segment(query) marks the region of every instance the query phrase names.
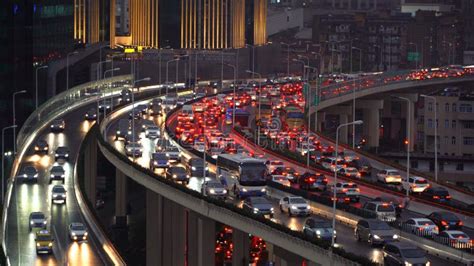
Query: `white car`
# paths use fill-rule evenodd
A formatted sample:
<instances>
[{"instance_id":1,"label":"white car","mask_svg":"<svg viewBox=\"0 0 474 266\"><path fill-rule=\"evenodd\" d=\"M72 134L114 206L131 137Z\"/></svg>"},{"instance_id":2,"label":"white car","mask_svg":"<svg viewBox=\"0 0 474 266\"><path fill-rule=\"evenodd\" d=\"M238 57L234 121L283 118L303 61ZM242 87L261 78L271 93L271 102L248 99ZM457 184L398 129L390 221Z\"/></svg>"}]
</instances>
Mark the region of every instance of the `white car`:
<instances>
[{"instance_id":1,"label":"white car","mask_svg":"<svg viewBox=\"0 0 474 266\"><path fill-rule=\"evenodd\" d=\"M450 246L457 249L470 249L472 245L470 237L465 233L461 231L455 230L445 230L447 231L440 232L437 239L443 240L442 241L442 243L449 243L449 247Z\"/></svg>"},{"instance_id":2,"label":"white car","mask_svg":"<svg viewBox=\"0 0 474 266\"><path fill-rule=\"evenodd\" d=\"M329 170L333 172L336 171L336 159L337 161L337 170L338 172L342 170L340 169L343 169L345 165L344 160L341 158L330 157L326 157L321 160L321 164L324 168Z\"/></svg>"},{"instance_id":3,"label":"white car","mask_svg":"<svg viewBox=\"0 0 474 266\"><path fill-rule=\"evenodd\" d=\"M281 175L272 175L271 178L273 182L278 183L282 185L290 187L291 185L291 183L287 176Z\"/></svg>"},{"instance_id":4,"label":"white car","mask_svg":"<svg viewBox=\"0 0 474 266\"><path fill-rule=\"evenodd\" d=\"M382 182L388 184L400 184L402 181L402 179L399 171L394 169L384 169L386 170L382 170L378 173L377 174L377 179Z\"/></svg>"},{"instance_id":5,"label":"white car","mask_svg":"<svg viewBox=\"0 0 474 266\"><path fill-rule=\"evenodd\" d=\"M292 196L288 197L283 197L279 202L279 207L281 212L283 212L287 211L289 216L296 215L302 215L307 216L311 214L311 209L307 201L303 198L301 197Z\"/></svg>"},{"instance_id":6,"label":"white car","mask_svg":"<svg viewBox=\"0 0 474 266\"><path fill-rule=\"evenodd\" d=\"M280 161L267 161L266 165L267 167L267 171L268 173L272 173L275 168L280 167L284 167L284 163Z\"/></svg>"},{"instance_id":7,"label":"white car","mask_svg":"<svg viewBox=\"0 0 474 266\"><path fill-rule=\"evenodd\" d=\"M204 152L206 148L206 145L204 141L195 140L194 143L193 148L198 151L200 152Z\"/></svg>"},{"instance_id":8,"label":"white car","mask_svg":"<svg viewBox=\"0 0 474 266\"><path fill-rule=\"evenodd\" d=\"M347 168L343 168L340 170L340 174L346 176L346 177L357 178L361 179L361 174L359 172L357 168L351 167L345 167Z\"/></svg>"},{"instance_id":9,"label":"white car","mask_svg":"<svg viewBox=\"0 0 474 266\"><path fill-rule=\"evenodd\" d=\"M352 200L350 201L356 201L357 203L360 199L360 189L359 189L357 184L349 182L338 182L332 187L333 191L336 190L336 193L345 193L347 197L348 197Z\"/></svg>"},{"instance_id":10,"label":"white car","mask_svg":"<svg viewBox=\"0 0 474 266\"><path fill-rule=\"evenodd\" d=\"M143 148L141 144L137 142L129 142L125 147L125 152L127 156L132 156L141 157L142 155Z\"/></svg>"},{"instance_id":11,"label":"white car","mask_svg":"<svg viewBox=\"0 0 474 266\"><path fill-rule=\"evenodd\" d=\"M429 219L425 218L411 218L406 221L403 226L415 233L418 231L423 234L425 233L429 235L433 234L437 234L439 233L439 229L434 222Z\"/></svg>"},{"instance_id":12,"label":"white car","mask_svg":"<svg viewBox=\"0 0 474 266\"><path fill-rule=\"evenodd\" d=\"M145 131L145 136L148 138L158 138L160 136L161 132L160 133L160 128L155 125L149 125L151 126L146 126Z\"/></svg>"},{"instance_id":13,"label":"white car","mask_svg":"<svg viewBox=\"0 0 474 266\"><path fill-rule=\"evenodd\" d=\"M174 146L168 146L165 150L166 156L168 157L170 161L180 162L181 160L182 155L179 149L180 148L178 148Z\"/></svg>"},{"instance_id":14,"label":"white car","mask_svg":"<svg viewBox=\"0 0 474 266\"><path fill-rule=\"evenodd\" d=\"M87 228L81 223L71 223L68 228L68 234L70 239L74 241L87 241L88 237L88 235Z\"/></svg>"},{"instance_id":15,"label":"white car","mask_svg":"<svg viewBox=\"0 0 474 266\"><path fill-rule=\"evenodd\" d=\"M52 189L52 196L51 194L52 199L51 199L53 204L65 204L66 202L66 190L63 185L54 185Z\"/></svg>"},{"instance_id":16,"label":"white car","mask_svg":"<svg viewBox=\"0 0 474 266\"><path fill-rule=\"evenodd\" d=\"M407 181L406 177L402 179L402 186L404 190L408 190L411 192L421 193L423 192L430 187L429 181L425 179L425 178L417 176L410 176Z\"/></svg>"},{"instance_id":17,"label":"white car","mask_svg":"<svg viewBox=\"0 0 474 266\"><path fill-rule=\"evenodd\" d=\"M208 181L205 181L202 185L201 189L201 193L205 196L206 196L225 199L227 196L228 192L224 185L218 181L216 180L212 180Z\"/></svg>"},{"instance_id":18,"label":"white car","mask_svg":"<svg viewBox=\"0 0 474 266\"><path fill-rule=\"evenodd\" d=\"M45 213L39 212L31 212L29 218L29 231L32 232L30 231L34 228L39 228L46 229L47 223L47 219L44 214Z\"/></svg>"},{"instance_id":19,"label":"white car","mask_svg":"<svg viewBox=\"0 0 474 266\"><path fill-rule=\"evenodd\" d=\"M63 185L65 181L65 172L64 168L60 165L54 165L50 170L50 178L49 183L51 184L53 180L57 180L62 181Z\"/></svg>"},{"instance_id":20,"label":"white car","mask_svg":"<svg viewBox=\"0 0 474 266\"><path fill-rule=\"evenodd\" d=\"M315 150L315 149L314 145L310 144L309 145L305 142L304 141L296 148L296 152L300 153L302 155L306 155L308 151L310 152L314 152Z\"/></svg>"}]
</instances>

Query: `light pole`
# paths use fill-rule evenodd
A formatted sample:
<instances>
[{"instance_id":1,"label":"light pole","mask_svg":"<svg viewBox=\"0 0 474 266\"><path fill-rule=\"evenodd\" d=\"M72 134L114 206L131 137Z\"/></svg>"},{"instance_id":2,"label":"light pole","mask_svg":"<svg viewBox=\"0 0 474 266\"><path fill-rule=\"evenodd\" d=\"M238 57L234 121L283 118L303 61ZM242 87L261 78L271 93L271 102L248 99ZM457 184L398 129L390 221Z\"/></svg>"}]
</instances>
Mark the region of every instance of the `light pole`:
<instances>
[{"instance_id":1,"label":"light pole","mask_svg":"<svg viewBox=\"0 0 474 266\"><path fill-rule=\"evenodd\" d=\"M6 130L11 128L15 129L17 126L18 125L11 125L13 126L4 127L2 130L2 192L1 201L3 205L4 195L4 189L5 181L4 176L5 168L4 159L5 155L4 148L4 135ZM15 143L14 144L15 146Z\"/></svg>"},{"instance_id":2,"label":"light pole","mask_svg":"<svg viewBox=\"0 0 474 266\"><path fill-rule=\"evenodd\" d=\"M410 176L410 155L411 137L411 103L409 99L405 97L399 96L394 96L394 97L407 102L407 124L408 122L407 129L407 139L405 143L407 146L407 154L406 179L408 182L408 180ZM409 197L409 189L406 189L406 197ZM437 125L435 120L435 129Z\"/></svg>"},{"instance_id":3,"label":"light pole","mask_svg":"<svg viewBox=\"0 0 474 266\"><path fill-rule=\"evenodd\" d=\"M334 62L333 58L334 56L334 52L342 53L340 52L342 51L335 49L331 49L331 74L335 73L334 72ZM342 66L341 69L340 71L342 71Z\"/></svg>"},{"instance_id":4,"label":"light pole","mask_svg":"<svg viewBox=\"0 0 474 266\"><path fill-rule=\"evenodd\" d=\"M434 102L434 107L435 105L434 112L434 117L435 121L434 134L435 134L434 138L435 148L434 147L435 152L434 157L435 155L435 181L438 182L438 150L437 152L438 146L438 141L437 128L437 124L436 122L438 118L437 117L437 101L436 97L422 94L419 96L426 98L432 99Z\"/></svg>"},{"instance_id":5,"label":"light pole","mask_svg":"<svg viewBox=\"0 0 474 266\"><path fill-rule=\"evenodd\" d=\"M97 81L101 79L101 71L99 71L101 68L102 64L106 63L110 63L113 61L109 60L103 60L105 61L100 61L97 63L96 72L96 79Z\"/></svg>"},{"instance_id":6,"label":"light pole","mask_svg":"<svg viewBox=\"0 0 474 266\"><path fill-rule=\"evenodd\" d=\"M16 125L16 103L15 101L16 95L21 94L23 94L27 92L26 90L22 90L22 91L15 92L12 97L13 99L13 125ZM14 157L16 154L16 127L14 127L13 130L13 137Z\"/></svg>"},{"instance_id":7,"label":"light pole","mask_svg":"<svg viewBox=\"0 0 474 266\"><path fill-rule=\"evenodd\" d=\"M257 145L261 146L260 145L260 129L261 111L261 83L262 77L260 73L257 73L250 70L246 70L247 73L252 73L250 74L259 76L259 81L258 98L258 112L259 122L257 126L257 138L258 136Z\"/></svg>"},{"instance_id":8,"label":"light pole","mask_svg":"<svg viewBox=\"0 0 474 266\"><path fill-rule=\"evenodd\" d=\"M111 69L114 69L114 58L117 57L122 56L122 54L115 54L117 55L112 55L111 58ZM112 78L114 75L112 71L112 73Z\"/></svg>"},{"instance_id":9,"label":"light pole","mask_svg":"<svg viewBox=\"0 0 474 266\"><path fill-rule=\"evenodd\" d=\"M342 124L337 127L336 134L335 154L336 158L337 158L338 154L339 131L342 127L346 127L352 125L362 125L364 121L360 120L358 120L348 123ZM337 192L336 194L336 189L333 189L333 210L332 224L333 230L335 229L336 213L336 198ZM337 167L337 159L335 161L334 174L334 187L337 183L337 172L338 174ZM334 237L332 237L331 246L331 247L334 246Z\"/></svg>"},{"instance_id":10,"label":"light pole","mask_svg":"<svg viewBox=\"0 0 474 266\"><path fill-rule=\"evenodd\" d=\"M176 61L177 61L181 60L178 58L180 57L173 59L166 62L166 80L165 84L166 88L166 94L168 94L168 91L169 77L168 73L169 75L168 69L169 71L169 63Z\"/></svg>"},{"instance_id":11,"label":"light pole","mask_svg":"<svg viewBox=\"0 0 474 266\"><path fill-rule=\"evenodd\" d=\"M306 70L305 72L306 67L306 63L302 60L297 59L293 59L292 61L301 63L303 66L302 79L305 80L306 80Z\"/></svg>"},{"instance_id":12,"label":"light pole","mask_svg":"<svg viewBox=\"0 0 474 266\"><path fill-rule=\"evenodd\" d=\"M287 47L287 77L290 77L290 46L294 45L297 43L292 43L290 44L282 42L279 44L284 45L288 46Z\"/></svg>"},{"instance_id":13,"label":"light pole","mask_svg":"<svg viewBox=\"0 0 474 266\"><path fill-rule=\"evenodd\" d=\"M134 94L133 89L135 88L136 84L143 81L148 81L152 79L149 77L147 77L142 79L136 80L133 82L132 93L132 131L132 140L135 141L135 107ZM132 152L132 156L134 162L135 160L135 152Z\"/></svg>"},{"instance_id":14,"label":"light pole","mask_svg":"<svg viewBox=\"0 0 474 266\"><path fill-rule=\"evenodd\" d=\"M236 96L236 71L237 69L235 65L230 64L226 64L226 66L233 68L234 73L233 84L233 105L232 124L232 128L235 128L235 116L236 104L235 100Z\"/></svg>"},{"instance_id":15,"label":"light pole","mask_svg":"<svg viewBox=\"0 0 474 266\"><path fill-rule=\"evenodd\" d=\"M255 47L257 46L253 45L248 44L244 45L247 47L251 47L252 49L252 68L251 73L253 73L252 75L252 79L254 79L255 69Z\"/></svg>"},{"instance_id":16,"label":"light pole","mask_svg":"<svg viewBox=\"0 0 474 266\"><path fill-rule=\"evenodd\" d=\"M110 72L112 73L112 77L113 76L113 72L115 71L119 71L121 69L118 67L116 68L110 69L105 71L103 77L104 80L106 78L106 74Z\"/></svg>"},{"instance_id":17,"label":"light pole","mask_svg":"<svg viewBox=\"0 0 474 266\"><path fill-rule=\"evenodd\" d=\"M356 109L355 105L356 101L356 95L355 97L356 87L354 83L353 94L353 111L352 109L353 122L355 122ZM352 55L352 50L355 49L359 51L359 71L361 74L362 70L362 49L361 49L357 47L351 47L351 53ZM355 125L352 125L352 149L355 149ZM352 56L351 58L351 68L352 66ZM360 85L360 79L359 81L359 87ZM361 78L359 77L358 77L359 79ZM351 72L352 74L352 69Z\"/></svg>"},{"instance_id":18,"label":"light pole","mask_svg":"<svg viewBox=\"0 0 474 266\"><path fill-rule=\"evenodd\" d=\"M78 52L77 51L73 51L75 52L68 53L66 57L66 71L67 69L66 78L66 90L70 89L69 88L69 56L78 54Z\"/></svg>"},{"instance_id":19,"label":"light pole","mask_svg":"<svg viewBox=\"0 0 474 266\"><path fill-rule=\"evenodd\" d=\"M187 53L186 55L180 56L179 55L178 59L176 63L176 79L175 83L177 84L178 82L179 66L179 61L184 58L187 58L188 57ZM176 89L177 91L177 88L175 85Z\"/></svg>"},{"instance_id":20,"label":"light pole","mask_svg":"<svg viewBox=\"0 0 474 266\"><path fill-rule=\"evenodd\" d=\"M36 97L35 102L35 109L38 109L38 70L43 69L49 68L47 67L49 66L46 65L36 68L35 82L36 86L35 86L36 88L35 99Z\"/></svg>"},{"instance_id":21,"label":"light pole","mask_svg":"<svg viewBox=\"0 0 474 266\"><path fill-rule=\"evenodd\" d=\"M308 93L306 101L308 106L308 120L307 125L308 123L307 134L307 148L306 152L307 158L307 167L309 170L310 160L309 141L310 134L311 120L311 115L310 111L311 103L311 90L309 86L308 88ZM305 66L305 68L311 69L315 70L318 75L318 69L314 67L309 66ZM317 113L314 114L317 116ZM308 75L309 77L309 72Z\"/></svg>"},{"instance_id":22,"label":"light pole","mask_svg":"<svg viewBox=\"0 0 474 266\"><path fill-rule=\"evenodd\" d=\"M383 46L379 45L374 45L374 47L378 47L380 50L380 63L379 67L380 65L379 71L382 71L383 69Z\"/></svg>"},{"instance_id":23,"label":"light pole","mask_svg":"<svg viewBox=\"0 0 474 266\"><path fill-rule=\"evenodd\" d=\"M416 56L417 56L415 61L416 63L416 70L418 70L418 64L419 60L418 51L418 45L416 43L410 42L409 45L413 45L415 46L415 50Z\"/></svg>"},{"instance_id":24,"label":"light pole","mask_svg":"<svg viewBox=\"0 0 474 266\"><path fill-rule=\"evenodd\" d=\"M102 61L102 49L105 48L109 47L109 45L108 44L101 46L99 49L99 61ZM100 70L98 70L98 77L102 76L101 75L102 70L102 66L100 66Z\"/></svg>"}]
</instances>

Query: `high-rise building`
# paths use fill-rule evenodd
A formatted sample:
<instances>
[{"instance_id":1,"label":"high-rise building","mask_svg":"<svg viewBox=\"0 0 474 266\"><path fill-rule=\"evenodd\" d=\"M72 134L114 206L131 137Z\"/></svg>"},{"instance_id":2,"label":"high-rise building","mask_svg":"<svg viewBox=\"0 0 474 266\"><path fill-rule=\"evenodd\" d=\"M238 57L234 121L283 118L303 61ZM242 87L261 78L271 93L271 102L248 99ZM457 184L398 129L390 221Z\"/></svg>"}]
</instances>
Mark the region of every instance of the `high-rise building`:
<instances>
[{"instance_id":1,"label":"high-rise building","mask_svg":"<svg viewBox=\"0 0 474 266\"><path fill-rule=\"evenodd\" d=\"M109 16L111 9L111 2L115 0L74 0L74 6L73 10L74 16L74 39L78 42L91 44L109 40L110 26L110 17L113 21L115 17Z\"/></svg>"}]
</instances>

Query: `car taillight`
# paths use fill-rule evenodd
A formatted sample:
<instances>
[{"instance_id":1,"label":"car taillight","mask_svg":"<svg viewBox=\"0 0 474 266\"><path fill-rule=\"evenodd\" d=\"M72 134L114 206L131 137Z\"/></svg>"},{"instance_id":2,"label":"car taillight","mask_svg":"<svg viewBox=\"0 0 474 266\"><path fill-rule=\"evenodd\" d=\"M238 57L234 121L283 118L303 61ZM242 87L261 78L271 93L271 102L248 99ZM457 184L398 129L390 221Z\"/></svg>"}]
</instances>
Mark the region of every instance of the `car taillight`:
<instances>
[{"instance_id":1,"label":"car taillight","mask_svg":"<svg viewBox=\"0 0 474 266\"><path fill-rule=\"evenodd\" d=\"M356 192L360 192L360 189L358 188L356 188Z\"/></svg>"},{"instance_id":2,"label":"car taillight","mask_svg":"<svg viewBox=\"0 0 474 266\"><path fill-rule=\"evenodd\" d=\"M463 226L463 222L461 221L459 221L458 224L458 226Z\"/></svg>"},{"instance_id":3,"label":"car taillight","mask_svg":"<svg viewBox=\"0 0 474 266\"><path fill-rule=\"evenodd\" d=\"M345 197L344 200L346 201L350 201L350 198L349 197Z\"/></svg>"},{"instance_id":4,"label":"car taillight","mask_svg":"<svg viewBox=\"0 0 474 266\"><path fill-rule=\"evenodd\" d=\"M439 199L439 196L433 196L433 199Z\"/></svg>"},{"instance_id":5,"label":"car taillight","mask_svg":"<svg viewBox=\"0 0 474 266\"><path fill-rule=\"evenodd\" d=\"M349 190L347 189L342 189L342 192L347 192Z\"/></svg>"},{"instance_id":6,"label":"car taillight","mask_svg":"<svg viewBox=\"0 0 474 266\"><path fill-rule=\"evenodd\" d=\"M447 199L451 199L451 197L452 196L448 195L444 197Z\"/></svg>"},{"instance_id":7,"label":"car taillight","mask_svg":"<svg viewBox=\"0 0 474 266\"><path fill-rule=\"evenodd\" d=\"M442 220L441 223L443 226L447 226L448 224L446 221Z\"/></svg>"}]
</instances>

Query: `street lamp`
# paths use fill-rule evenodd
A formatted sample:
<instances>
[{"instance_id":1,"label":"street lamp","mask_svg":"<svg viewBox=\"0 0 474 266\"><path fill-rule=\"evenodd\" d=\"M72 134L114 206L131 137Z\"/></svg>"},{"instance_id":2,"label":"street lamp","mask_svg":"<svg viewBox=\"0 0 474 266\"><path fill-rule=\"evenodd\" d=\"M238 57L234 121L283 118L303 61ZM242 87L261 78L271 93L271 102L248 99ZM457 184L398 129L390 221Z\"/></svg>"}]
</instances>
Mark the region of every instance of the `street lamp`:
<instances>
[{"instance_id":1,"label":"street lamp","mask_svg":"<svg viewBox=\"0 0 474 266\"><path fill-rule=\"evenodd\" d=\"M338 149L339 135L339 131L342 127L346 127L352 125L362 125L364 121L360 120L357 120L352 122L339 125L337 128L336 133L336 139L335 152L336 160L335 158L334 178L334 187L337 183L337 173L338 175L337 166ZM337 192L336 194L336 189L333 189L333 211L332 224L333 230L335 229L336 213L336 198ZM335 243L333 235L331 242L331 247L333 247Z\"/></svg>"},{"instance_id":2,"label":"street lamp","mask_svg":"<svg viewBox=\"0 0 474 266\"><path fill-rule=\"evenodd\" d=\"M35 105L35 109L38 109L38 70L43 69L49 68L47 67L49 66L45 65L37 68L36 67L36 71L35 80L36 88L35 99L36 97Z\"/></svg>"},{"instance_id":3,"label":"street lamp","mask_svg":"<svg viewBox=\"0 0 474 266\"><path fill-rule=\"evenodd\" d=\"M113 72L115 71L119 71L121 69L118 67L116 68L110 69L105 71L103 77L104 80L106 78L106 74L110 72L112 73L112 77L113 76Z\"/></svg>"},{"instance_id":4,"label":"street lamp","mask_svg":"<svg viewBox=\"0 0 474 266\"><path fill-rule=\"evenodd\" d=\"M307 63L302 60L297 59L293 59L292 61L302 63L303 67L302 78L304 80L306 80L306 73L305 69L306 65L306 64Z\"/></svg>"},{"instance_id":5,"label":"street lamp","mask_svg":"<svg viewBox=\"0 0 474 266\"><path fill-rule=\"evenodd\" d=\"M411 137L411 103L409 99L405 97L399 96L391 96L393 97L407 102L407 124L408 122L407 129L407 139L405 144L407 145L407 164L406 169L407 167L406 174L406 178L407 182L410 176L410 155ZM409 189L406 189L406 197L409 197ZM435 120L435 129L437 125Z\"/></svg>"},{"instance_id":6,"label":"street lamp","mask_svg":"<svg viewBox=\"0 0 474 266\"><path fill-rule=\"evenodd\" d=\"M100 70L102 66L102 64L106 63L110 63L113 61L109 60L103 60L105 61L100 61L97 63L96 72L96 79L97 81L101 79L101 72Z\"/></svg>"},{"instance_id":7,"label":"street lamp","mask_svg":"<svg viewBox=\"0 0 474 266\"><path fill-rule=\"evenodd\" d=\"M13 126L4 127L2 130L2 192L1 201L3 205L4 195L4 186L5 182L4 175L5 170L4 163L4 158L6 155L4 151L4 135L6 130L12 128L14 129L18 126L16 125L11 125Z\"/></svg>"},{"instance_id":8,"label":"street lamp","mask_svg":"<svg viewBox=\"0 0 474 266\"><path fill-rule=\"evenodd\" d=\"M418 59L419 61L418 54L418 45L416 43L410 42L409 45L414 45L415 47L416 59L415 63L416 61L416 70L418 70Z\"/></svg>"},{"instance_id":9,"label":"street lamp","mask_svg":"<svg viewBox=\"0 0 474 266\"><path fill-rule=\"evenodd\" d=\"M131 97L132 95L132 140L135 141L135 107L134 94L133 90L135 87L137 83L144 81L149 81L152 79L149 77L147 77L142 79L136 80L133 83L132 92ZM133 161L135 161L135 152L132 152Z\"/></svg>"},{"instance_id":10,"label":"street lamp","mask_svg":"<svg viewBox=\"0 0 474 266\"><path fill-rule=\"evenodd\" d=\"M311 115L310 111L311 105L310 100L311 102L311 90L308 86L308 94L306 100L308 107L308 120L307 125L308 123L307 134L307 148L306 152L307 158L307 167L309 170L310 161L309 142L310 131L311 123ZM315 70L318 75L318 69L314 67L309 66L305 66L305 68L311 69ZM316 87L316 89L316 96L318 92ZM315 111L315 116L317 117L317 113ZM316 124L314 125L317 125L317 118L315 118L316 120ZM309 76L309 71L308 74Z\"/></svg>"},{"instance_id":11,"label":"street lamp","mask_svg":"<svg viewBox=\"0 0 474 266\"><path fill-rule=\"evenodd\" d=\"M22 90L22 91L15 92L12 97L13 99L13 125L16 125L16 114L15 99L16 95L21 94L23 94L27 92L26 90ZM16 127L14 127L13 130L13 141L14 153L12 154L16 155Z\"/></svg>"},{"instance_id":12,"label":"street lamp","mask_svg":"<svg viewBox=\"0 0 474 266\"><path fill-rule=\"evenodd\" d=\"M70 89L69 88L69 56L78 54L78 52L77 51L73 51L75 52L68 53L66 57L66 62L67 60L66 64L67 72L66 76L67 74L66 81L67 85L66 86L66 90Z\"/></svg>"},{"instance_id":13,"label":"street lamp","mask_svg":"<svg viewBox=\"0 0 474 266\"><path fill-rule=\"evenodd\" d=\"M188 57L187 53L186 55L180 56L176 59L178 59L176 63L176 79L175 83L178 83L179 66L179 61L184 58ZM177 86L176 89L177 91Z\"/></svg>"},{"instance_id":14,"label":"street lamp","mask_svg":"<svg viewBox=\"0 0 474 266\"><path fill-rule=\"evenodd\" d=\"M169 74L168 69L169 71L169 63L176 61L177 61L181 60L178 58L180 57L173 59L166 62L166 80L165 85L166 83L166 94L168 94L168 88L169 78L168 80L169 75L167 74Z\"/></svg>"},{"instance_id":15,"label":"street lamp","mask_svg":"<svg viewBox=\"0 0 474 266\"><path fill-rule=\"evenodd\" d=\"M435 180L437 183L438 179L438 153L437 148L438 150L438 144L437 125L436 120L437 122L437 101L436 97L422 94L419 96L426 98L432 99L434 102L434 107L435 105L434 111L435 109L434 114L435 124L434 131L435 137L434 135L435 141L434 139L435 146L434 151L435 149Z\"/></svg>"},{"instance_id":16,"label":"street lamp","mask_svg":"<svg viewBox=\"0 0 474 266\"><path fill-rule=\"evenodd\" d=\"M306 66L307 65L309 65L309 61L310 61L309 57L301 55L297 55L298 58L302 59L307 60Z\"/></svg>"},{"instance_id":17,"label":"street lamp","mask_svg":"<svg viewBox=\"0 0 474 266\"><path fill-rule=\"evenodd\" d=\"M359 71L361 74L362 70L362 49L361 49L357 47L351 47L351 74L352 72L352 50L355 49L359 51ZM353 94L353 111L352 115L353 117L353 121L355 121L356 109L355 105L356 99L355 93L356 89L356 87L354 83ZM352 149L355 149L355 125L353 125L352 128ZM360 79L359 81L359 87L360 85Z\"/></svg>"},{"instance_id":18,"label":"street lamp","mask_svg":"<svg viewBox=\"0 0 474 266\"><path fill-rule=\"evenodd\" d=\"M259 120L261 120L261 90L262 90L261 86L261 82L262 78L260 73L254 72L250 70L246 70L246 72L251 74L254 75L258 75L259 77L259 81L258 98L258 114ZM260 121L259 122L257 126L257 138L258 136L257 145L261 146L260 145Z\"/></svg>"},{"instance_id":19,"label":"street lamp","mask_svg":"<svg viewBox=\"0 0 474 266\"><path fill-rule=\"evenodd\" d=\"M290 77L290 46L294 45L297 43L292 43L290 44L282 42L279 44L284 45L288 46L287 47L287 77Z\"/></svg>"},{"instance_id":20,"label":"street lamp","mask_svg":"<svg viewBox=\"0 0 474 266\"><path fill-rule=\"evenodd\" d=\"M224 64L227 66L233 68L234 73L233 86L233 105L232 124L232 128L235 128L235 116L236 104L235 100L236 96L236 71L237 69L235 65L229 64Z\"/></svg>"}]
</instances>

